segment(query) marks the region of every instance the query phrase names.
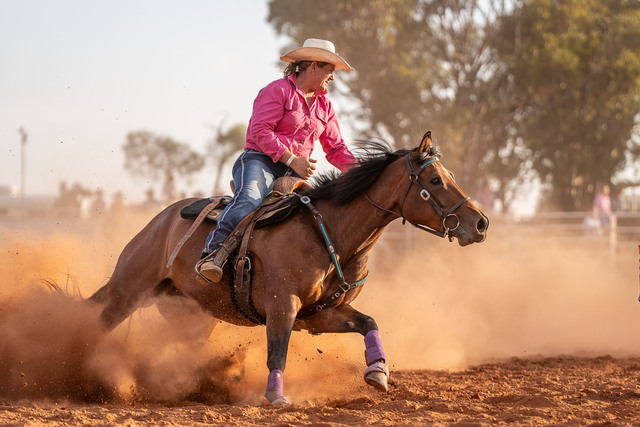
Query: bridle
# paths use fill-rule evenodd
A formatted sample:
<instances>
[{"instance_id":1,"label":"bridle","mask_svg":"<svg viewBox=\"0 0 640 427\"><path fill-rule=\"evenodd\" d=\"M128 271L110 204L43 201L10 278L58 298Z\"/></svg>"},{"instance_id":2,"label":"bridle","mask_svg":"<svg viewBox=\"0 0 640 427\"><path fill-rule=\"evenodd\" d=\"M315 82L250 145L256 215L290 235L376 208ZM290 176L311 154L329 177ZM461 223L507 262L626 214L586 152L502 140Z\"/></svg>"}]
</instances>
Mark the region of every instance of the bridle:
<instances>
[{"instance_id":1,"label":"bridle","mask_svg":"<svg viewBox=\"0 0 640 427\"><path fill-rule=\"evenodd\" d=\"M409 183L405 190L401 201L399 214L383 207L372 201L366 193L363 193L367 201L373 206L379 209L398 216L403 219L403 224L406 222L419 229L430 233L440 237L448 237L449 241L453 241L452 231L456 230L460 225L460 218L454 213L459 207L470 199L468 196L460 200L445 213L444 210L432 196L428 190L427 187L420 177L420 175L428 165L440 161L438 156L432 157L416 169L414 168L410 158L411 153L415 152L415 148L405 156L405 163L409 173ZM407 220L404 214L404 204L410 189L414 183L422 187L419 194L424 201L429 201L438 214L442 219L442 223L443 231L439 231L420 224L415 224ZM447 222L451 223L451 219L455 222L449 226Z\"/></svg>"}]
</instances>

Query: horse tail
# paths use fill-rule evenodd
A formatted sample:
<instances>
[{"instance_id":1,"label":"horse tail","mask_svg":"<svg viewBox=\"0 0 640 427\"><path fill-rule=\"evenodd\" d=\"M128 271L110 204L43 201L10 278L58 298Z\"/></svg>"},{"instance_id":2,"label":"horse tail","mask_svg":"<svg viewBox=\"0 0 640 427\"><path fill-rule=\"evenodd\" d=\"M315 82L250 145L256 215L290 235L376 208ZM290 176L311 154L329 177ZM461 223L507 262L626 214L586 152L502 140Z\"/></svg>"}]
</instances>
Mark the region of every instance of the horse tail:
<instances>
[{"instance_id":1,"label":"horse tail","mask_svg":"<svg viewBox=\"0 0 640 427\"><path fill-rule=\"evenodd\" d=\"M94 293L91 297L87 298L87 301L89 301L96 304L102 305L106 305L108 302L110 298L108 284L106 284Z\"/></svg>"}]
</instances>

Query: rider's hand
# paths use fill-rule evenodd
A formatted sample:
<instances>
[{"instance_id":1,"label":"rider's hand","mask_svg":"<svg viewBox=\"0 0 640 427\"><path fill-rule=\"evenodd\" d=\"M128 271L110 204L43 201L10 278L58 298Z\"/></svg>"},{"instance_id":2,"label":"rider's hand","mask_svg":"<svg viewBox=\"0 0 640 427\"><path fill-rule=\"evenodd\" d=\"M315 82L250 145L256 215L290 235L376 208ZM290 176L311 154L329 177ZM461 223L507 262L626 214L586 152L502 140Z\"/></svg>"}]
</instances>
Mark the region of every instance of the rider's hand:
<instances>
[{"instance_id":1,"label":"rider's hand","mask_svg":"<svg viewBox=\"0 0 640 427\"><path fill-rule=\"evenodd\" d=\"M310 178L313 174L315 172L317 160L311 158L305 157L297 157L291 162L290 168L295 172L302 178L306 180Z\"/></svg>"}]
</instances>

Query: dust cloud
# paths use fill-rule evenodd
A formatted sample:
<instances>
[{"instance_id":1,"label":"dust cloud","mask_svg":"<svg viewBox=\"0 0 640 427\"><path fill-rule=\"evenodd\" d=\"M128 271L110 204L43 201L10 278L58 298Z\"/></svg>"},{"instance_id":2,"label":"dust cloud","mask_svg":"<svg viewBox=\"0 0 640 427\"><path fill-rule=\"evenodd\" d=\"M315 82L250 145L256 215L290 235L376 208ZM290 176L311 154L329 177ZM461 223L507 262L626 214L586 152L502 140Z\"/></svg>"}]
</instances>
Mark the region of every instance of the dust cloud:
<instances>
[{"instance_id":1,"label":"dust cloud","mask_svg":"<svg viewBox=\"0 0 640 427\"><path fill-rule=\"evenodd\" d=\"M495 358L566 354L629 356L638 353L636 326L639 319L637 245L621 244L613 254L604 240L543 236L504 224L492 225L487 242L463 248L454 243L395 226L375 249L370 265L370 277L354 307L376 318L392 371L408 369L460 369ZM104 335L98 322L99 308L82 301L107 281L123 246L149 219L143 217L117 224L46 222L4 224L0 229L3 262L0 266L0 396L9 399L67 399L90 402L195 401L207 403L260 404L266 381L266 343L263 327L243 328L215 321L188 302L180 302L185 321L175 325L165 320L154 306L142 308L112 332ZM311 336L305 332L293 332L285 377L287 392L296 402L372 393L360 378L365 367L363 338L355 334ZM178 304L159 299L158 304Z\"/></svg>"},{"instance_id":2,"label":"dust cloud","mask_svg":"<svg viewBox=\"0 0 640 427\"><path fill-rule=\"evenodd\" d=\"M394 269L385 268L383 281L378 280L360 297L363 310L377 318L390 362L400 369L459 369L494 358L565 354L629 356L640 352L637 329L640 324L640 307L638 303L638 249L635 243L620 243L615 251L611 251L607 237L545 235L538 231L506 224L493 224L486 243L462 248L445 240L424 236L419 238L414 248L406 249L403 259L393 261Z\"/></svg>"}]
</instances>

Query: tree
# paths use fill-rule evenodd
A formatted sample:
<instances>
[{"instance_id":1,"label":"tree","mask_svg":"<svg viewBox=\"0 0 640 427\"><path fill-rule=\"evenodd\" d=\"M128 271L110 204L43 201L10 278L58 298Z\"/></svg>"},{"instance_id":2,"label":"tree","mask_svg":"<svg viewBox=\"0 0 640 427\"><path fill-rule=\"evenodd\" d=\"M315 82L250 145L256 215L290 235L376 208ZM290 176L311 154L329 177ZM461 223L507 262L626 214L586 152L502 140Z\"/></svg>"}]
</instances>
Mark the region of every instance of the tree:
<instances>
[{"instance_id":1,"label":"tree","mask_svg":"<svg viewBox=\"0 0 640 427\"><path fill-rule=\"evenodd\" d=\"M279 33L289 35L293 40L286 50L300 45L310 34L335 41L340 54L344 55L357 69L357 73L340 71L336 73L337 89L347 94L360 104L360 112L354 118L371 124L371 133L389 136L397 144L412 142L409 133L414 132L417 140L423 129L418 127L424 123L416 124L423 108L418 85L431 86L431 73L420 73L425 58L420 57L420 51L427 53L428 27L414 25L408 28L414 20L415 1L354 1L332 0L312 3L289 0L273 0L270 4L270 13L268 19ZM412 40L407 35L415 35Z\"/></svg>"},{"instance_id":2,"label":"tree","mask_svg":"<svg viewBox=\"0 0 640 427\"><path fill-rule=\"evenodd\" d=\"M271 0L268 19L279 33L289 35L294 41L288 48L299 46L310 34L335 41L338 51L357 69L357 73L339 72L336 77L340 94L347 94L360 105L358 111L353 117L354 122L369 123L370 133L362 132L361 137L381 136L398 146L413 146L426 129L432 129L447 159L447 165L455 170L459 181L465 189L493 173L499 182L508 182L518 175L520 167L502 168L489 166L501 161L508 136L506 132L513 113L501 92L504 85L504 73L495 57L494 44L496 19L507 12L506 2L438 0L330 0L312 3L294 0ZM522 155L521 151L509 151L512 158Z\"/></svg>"},{"instance_id":3,"label":"tree","mask_svg":"<svg viewBox=\"0 0 640 427\"><path fill-rule=\"evenodd\" d=\"M201 170L204 165L204 159L202 155L194 151L185 143L177 142L168 137L155 135L148 131L140 130L127 133L126 142L122 147L125 154L125 168L134 175L148 178L154 180L163 179L163 192L166 200L173 201L176 195L171 193L175 190L175 180L177 176L189 177Z\"/></svg>"},{"instance_id":4,"label":"tree","mask_svg":"<svg viewBox=\"0 0 640 427\"><path fill-rule=\"evenodd\" d=\"M613 176L625 165L625 156L637 158L638 143L633 141L634 126L638 123L640 108L640 2L624 0L569 0L561 2L545 0L527 0L518 5L514 13L501 17L496 49L507 68L510 87L506 90L516 112L512 125L532 155L532 165L546 186L548 205L565 210L590 210L596 186L611 184Z\"/></svg>"},{"instance_id":5,"label":"tree","mask_svg":"<svg viewBox=\"0 0 640 427\"><path fill-rule=\"evenodd\" d=\"M546 187L548 205L567 210L590 208L594 188L602 184L610 184L618 171L639 155L640 67L640 2L629 0L569 0L562 2L547 0L478 1L472 0L330 0L312 3L296 0L271 0L268 20L278 33L290 36L293 42L286 49L298 46L310 35L333 40L339 50L358 71L354 73L336 73L338 95L347 95L359 105L353 121L369 124L370 133L389 138L397 145L411 145L426 128L433 129L448 163L465 189L488 178L499 185L499 196L508 205L509 192L516 193L518 182L530 179L534 172Z\"/></svg>"},{"instance_id":6,"label":"tree","mask_svg":"<svg viewBox=\"0 0 640 427\"><path fill-rule=\"evenodd\" d=\"M207 155L211 160L216 171L213 189L213 194L217 194L225 191L220 182L223 169L227 162L234 157L237 152L243 149L246 139L247 128L245 124L239 123L234 125L225 132L221 123L215 130L215 136L207 143Z\"/></svg>"}]
</instances>

